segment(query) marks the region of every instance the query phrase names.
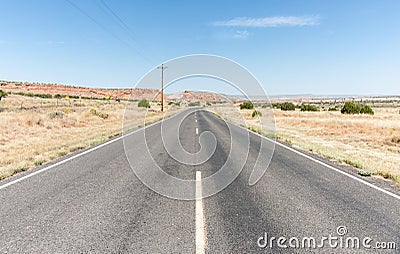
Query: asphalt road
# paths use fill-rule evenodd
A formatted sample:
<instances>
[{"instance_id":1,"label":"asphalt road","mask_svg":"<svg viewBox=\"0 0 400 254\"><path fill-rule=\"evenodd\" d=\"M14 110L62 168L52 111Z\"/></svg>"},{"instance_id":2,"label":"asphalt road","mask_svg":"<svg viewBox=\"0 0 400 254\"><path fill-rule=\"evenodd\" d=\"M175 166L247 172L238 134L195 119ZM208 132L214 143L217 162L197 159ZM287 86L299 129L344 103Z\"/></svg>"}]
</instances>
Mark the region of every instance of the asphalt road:
<instances>
[{"instance_id":1,"label":"asphalt road","mask_svg":"<svg viewBox=\"0 0 400 254\"><path fill-rule=\"evenodd\" d=\"M173 142L174 135L178 133L181 146L189 153L196 153L200 150L199 137L204 131L212 131L217 142L213 155L205 162L199 165L180 163L169 155L162 144L160 123L135 132L126 138L127 152L135 155L133 160L127 160L122 139L118 139L57 164L32 176L31 171L0 182L0 253L197 253L253 253L400 253L400 200L381 191L340 173L282 146L277 145L268 171L255 186L248 186L249 178L260 148L260 137L238 127L229 125L241 141L250 136L250 152L243 169L234 182L217 194L201 200L202 204L198 207L196 201L186 201L167 198L146 187L135 175L130 165L137 170L147 171L156 163L168 174L181 179L196 180L196 172L201 172L203 178L210 176L223 166L228 156L232 142L227 124L208 111L193 111L183 119L182 114L166 120L163 137ZM347 237L370 238L367 244L374 247L377 242L395 242L398 250L384 250L360 248L345 248ZM307 237L316 239L316 245L324 244L324 248L310 248L306 241L302 249L302 240ZM197 210L201 206L202 212L203 233L199 237ZM325 239L330 235L337 238L330 242L339 246L332 249ZM157 175L152 176L153 183L163 185ZM338 227L346 228L342 237L337 234ZM285 241L278 246L278 237L287 237ZM199 238L203 239L202 251L197 244ZM190 193L197 191L189 186L184 192ZM296 245L296 237L300 242L296 249L290 247ZM169 149L181 149L176 144ZM340 237L344 243L340 249ZM273 236L272 245L268 244ZM152 156L146 153L148 148Z\"/></svg>"}]
</instances>

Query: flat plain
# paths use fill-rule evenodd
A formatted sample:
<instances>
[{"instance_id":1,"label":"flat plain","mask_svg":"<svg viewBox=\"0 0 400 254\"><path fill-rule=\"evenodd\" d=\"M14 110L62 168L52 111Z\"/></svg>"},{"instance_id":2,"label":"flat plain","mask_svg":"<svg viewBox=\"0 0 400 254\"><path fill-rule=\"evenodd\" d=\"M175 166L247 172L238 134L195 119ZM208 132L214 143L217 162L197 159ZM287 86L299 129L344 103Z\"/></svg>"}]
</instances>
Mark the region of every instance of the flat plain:
<instances>
[{"instance_id":1,"label":"flat plain","mask_svg":"<svg viewBox=\"0 0 400 254\"><path fill-rule=\"evenodd\" d=\"M138 103L134 102L97 99L50 99L24 96L12 94L0 101L0 180L19 172L27 170L68 154L100 143L121 134L123 130L124 114L127 103L129 103L129 110L126 116L129 120L129 129L141 128L145 123L144 115L148 109L137 107ZM158 103L152 103L146 118L146 124L160 119L164 116L160 111ZM170 115L177 111L179 107L173 106L166 114Z\"/></svg>"},{"instance_id":2,"label":"flat plain","mask_svg":"<svg viewBox=\"0 0 400 254\"><path fill-rule=\"evenodd\" d=\"M143 119L147 109L138 107L137 101L130 102L123 100L119 101L99 99L51 99L21 96L12 94L0 101L0 115L2 120L0 124L0 180L16 173L27 170L68 154L100 143L121 134L123 130L124 118L129 120L129 129L135 129L160 119L164 116L160 111L160 105L156 102L151 102L151 108L147 113L146 124ZM226 120L248 128L254 131L287 143L297 148L320 155L336 163L349 165L355 168L360 175L383 178L394 181L400 188L400 118L399 107L389 103L373 107L374 115L353 115L343 114L339 111L331 111L323 110L316 112L288 111L267 107L256 107L262 114L260 118L252 115L253 110L244 109L240 110L238 103L199 103L207 109L216 113ZM168 108L166 115L172 115L186 107L172 104ZM129 102L129 110L125 110Z\"/></svg>"},{"instance_id":3,"label":"flat plain","mask_svg":"<svg viewBox=\"0 0 400 254\"><path fill-rule=\"evenodd\" d=\"M360 175L383 178L395 181L400 188L400 118L399 107L394 107L393 104L382 105L373 108L375 115L360 114L356 115L343 114L339 111L304 112L297 109L293 111L283 111L279 109L263 108L256 108L263 114L260 118L252 116L253 110L246 109L240 110L238 104L213 107L211 109L222 117L238 124L245 125L250 129L268 136L276 137L277 140L288 143L297 148L317 154L337 163L349 165L356 168ZM271 116L275 119L275 134L273 130Z\"/></svg>"}]
</instances>

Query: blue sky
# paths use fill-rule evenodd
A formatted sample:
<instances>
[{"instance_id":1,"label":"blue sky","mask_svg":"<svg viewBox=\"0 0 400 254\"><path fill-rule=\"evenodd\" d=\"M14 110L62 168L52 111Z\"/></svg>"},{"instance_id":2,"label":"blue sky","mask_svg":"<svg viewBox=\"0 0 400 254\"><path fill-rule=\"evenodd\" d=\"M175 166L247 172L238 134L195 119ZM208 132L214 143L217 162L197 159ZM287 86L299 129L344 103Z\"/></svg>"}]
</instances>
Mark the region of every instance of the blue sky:
<instances>
[{"instance_id":1,"label":"blue sky","mask_svg":"<svg viewBox=\"0 0 400 254\"><path fill-rule=\"evenodd\" d=\"M0 23L0 80L12 80L70 84L94 87L132 87L144 74L157 65L170 59L189 54L214 54L229 58L248 68L259 80L269 95L286 94L361 94L365 95L386 94L400 94L400 1L395 0L367 1L297 1L171 1L51 0L0 0L2 19ZM189 81L186 89L191 89Z\"/></svg>"}]
</instances>

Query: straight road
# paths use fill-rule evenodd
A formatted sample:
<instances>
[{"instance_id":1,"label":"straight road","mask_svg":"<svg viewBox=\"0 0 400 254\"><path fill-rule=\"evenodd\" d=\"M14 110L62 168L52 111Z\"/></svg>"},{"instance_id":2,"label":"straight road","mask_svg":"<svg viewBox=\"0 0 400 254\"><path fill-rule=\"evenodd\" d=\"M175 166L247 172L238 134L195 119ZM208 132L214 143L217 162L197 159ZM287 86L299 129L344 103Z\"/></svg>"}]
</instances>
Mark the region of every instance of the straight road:
<instances>
[{"instance_id":1,"label":"straight road","mask_svg":"<svg viewBox=\"0 0 400 254\"><path fill-rule=\"evenodd\" d=\"M18 182L22 175L0 182L0 253L197 253L390 253L400 253L400 200L309 159L282 146L277 145L268 171L255 186L248 186L250 174L258 155L261 138L238 127L226 123L208 111L191 109L164 121L163 138L172 139L177 133L182 147L189 153L196 153L200 150L199 137L204 131L212 131L217 142L214 153L205 163L189 165L177 161L169 155L162 143L160 122L131 134L124 140L128 153L136 155L134 160L127 160L122 139L118 139ZM130 166L137 170L151 169L155 162L167 173L180 179L193 180L211 176L223 165L229 155L231 143L228 126L237 135L250 138L250 150L243 170L233 183L219 193L210 197L193 201L186 201L171 199L158 194L147 187L136 177ZM377 242L395 242L398 250L383 250L359 248L345 248L346 237L371 238L368 244L374 247ZM342 247L330 248L326 239L324 248L301 248L301 241L306 237L316 239L318 246L325 237L338 237L337 228L344 231ZM201 188L201 181L196 181L196 188L184 190L190 192L208 191ZM293 238L291 244L296 245L295 237L300 241L298 248L289 248L289 238ZM286 237L287 241L278 246L277 241L278 237ZM155 177L154 183L163 184ZM177 144L171 149L181 149ZM147 155L148 148L152 156Z\"/></svg>"}]
</instances>

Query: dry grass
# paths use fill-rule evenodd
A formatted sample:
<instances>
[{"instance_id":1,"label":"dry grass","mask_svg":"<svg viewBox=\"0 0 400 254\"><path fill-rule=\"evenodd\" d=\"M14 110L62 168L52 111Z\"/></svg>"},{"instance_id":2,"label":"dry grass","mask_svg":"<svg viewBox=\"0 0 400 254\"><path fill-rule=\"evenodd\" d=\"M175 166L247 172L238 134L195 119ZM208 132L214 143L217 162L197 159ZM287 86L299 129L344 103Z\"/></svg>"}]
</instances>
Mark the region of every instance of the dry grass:
<instances>
[{"instance_id":1,"label":"dry grass","mask_svg":"<svg viewBox=\"0 0 400 254\"><path fill-rule=\"evenodd\" d=\"M123 101L119 102L99 100L64 100L33 98L15 95L11 95L0 101L0 180L14 174L42 164L75 151L97 144L122 133L122 128L125 107L128 102ZM144 125L143 119L146 109L137 108L137 103L131 102L129 114L130 130ZM163 117L159 111L157 104L153 103L151 111L145 120L153 122ZM172 110L168 110L168 114L172 114L180 109L176 107Z\"/></svg>"},{"instance_id":2,"label":"dry grass","mask_svg":"<svg viewBox=\"0 0 400 254\"><path fill-rule=\"evenodd\" d=\"M348 115L337 112L330 112L326 111L314 112L288 111L274 110L274 114L276 123L276 137L281 140L289 143L298 148L312 152L323 156L338 163L344 163L360 169L360 175L372 175L379 176L396 181L400 188L400 117L399 108L387 107L385 108L374 108L375 115ZM226 107L212 108L223 117L236 123L240 122L241 116L244 117L246 124L256 131L265 134L271 133L271 129L266 129L266 125L261 131L258 119L251 117L252 110L240 110L236 107ZM263 115L262 120L264 124L267 120L267 116L271 114L271 109L265 108L259 108ZM240 111L240 115L236 113Z\"/></svg>"}]
</instances>

